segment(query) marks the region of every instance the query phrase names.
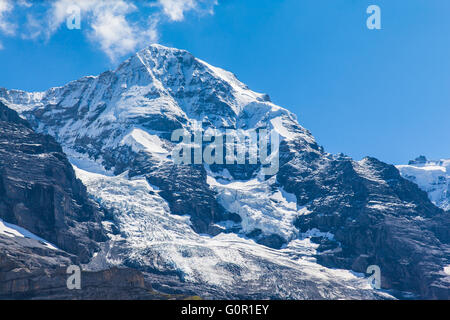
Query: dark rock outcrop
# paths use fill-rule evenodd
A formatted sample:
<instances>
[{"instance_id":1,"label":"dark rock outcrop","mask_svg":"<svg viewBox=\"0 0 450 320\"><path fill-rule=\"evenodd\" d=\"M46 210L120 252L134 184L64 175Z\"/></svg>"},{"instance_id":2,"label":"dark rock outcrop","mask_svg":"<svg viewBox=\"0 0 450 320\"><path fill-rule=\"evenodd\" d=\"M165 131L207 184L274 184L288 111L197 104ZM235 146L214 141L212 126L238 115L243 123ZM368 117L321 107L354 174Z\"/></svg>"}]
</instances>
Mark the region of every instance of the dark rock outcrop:
<instances>
[{"instance_id":1,"label":"dark rock outcrop","mask_svg":"<svg viewBox=\"0 0 450 320\"><path fill-rule=\"evenodd\" d=\"M448 299L450 295L450 284L447 277L443 272L443 266L448 265L450 258L450 217L442 210L433 205L425 192L419 189L417 185L402 178L395 167L369 157L359 162L344 157L337 157L333 159L322 158L313 162L306 162L298 156L294 156L283 164L278 175L278 180L288 192L296 194L300 206L306 206L311 213L299 217L295 224L303 233L313 228L334 234L334 245L328 250L319 250L318 261L326 266L344 268L364 273L369 265L377 265L381 268L382 288L393 290L401 296L403 292L412 292L417 297L435 299Z\"/></svg>"},{"instance_id":2,"label":"dark rock outcrop","mask_svg":"<svg viewBox=\"0 0 450 320\"><path fill-rule=\"evenodd\" d=\"M206 182L207 176L206 172L203 166L199 165L180 165L168 164L164 166L156 165L149 160L147 155L139 155L133 164L129 174L131 177L140 175L145 176L150 183L159 187L163 191L159 194L169 203L171 211L175 214L191 216L191 221L196 232L215 235L222 231L214 226L214 223L227 220L240 222L241 218L236 214L228 212L218 203L215 192L210 189Z\"/></svg>"},{"instance_id":3,"label":"dark rock outcrop","mask_svg":"<svg viewBox=\"0 0 450 320\"><path fill-rule=\"evenodd\" d=\"M34 299L45 300L49 299L68 300L87 300L110 299L114 300L143 299L181 299L187 297L183 295L164 294L154 291L141 272L127 268L115 268L93 272L87 271L81 271L81 290L68 290L67 285L67 266L79 264L79 258L59 250L50 249L35 240L16 237L12 238L0 236L0 299Z\"/></svg>"},{"instance_id":4,"label":"dark rock outcrop","mask_svg":"<svg viewBox=\"0 0 450 320\"><path fill-rule=\"evenodd\" d=\"M50 136L36 133L32 130L25 120L21 119L16 113L0 103L0 218L7 222L23 227L36 235L49 241L63 250L78 256L85 263L95 251L99 242L106 240L100 221L102 213L98 205L88 199L85 187L76 177L73 169L62 150L61 146Z\"/></svg>"}]
</instances>

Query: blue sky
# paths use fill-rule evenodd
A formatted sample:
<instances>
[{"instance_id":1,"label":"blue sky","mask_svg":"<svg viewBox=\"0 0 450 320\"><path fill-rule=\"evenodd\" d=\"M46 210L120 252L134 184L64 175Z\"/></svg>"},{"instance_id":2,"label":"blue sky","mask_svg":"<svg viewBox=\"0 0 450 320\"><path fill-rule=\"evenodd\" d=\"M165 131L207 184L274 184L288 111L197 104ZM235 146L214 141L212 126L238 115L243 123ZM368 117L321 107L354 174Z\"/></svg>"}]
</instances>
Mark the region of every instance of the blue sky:
<instances>
[{"instance_id":1,"label":"blue sky","mask_svg":"<svg viewBox=\"0 0 450 320\"><path fill-rule=\"evenodd\" d=\"M13 7L1 6L9 0L0 0L0 87L37 91L61 85L86 75L94 75L115 67L122 60L148 42L158 42L165 45L186 49L205 61L233 72L253 90L268 93L274 102L296 113L301 124L312 131L318 142L330 152L342 152L358 159L368 155L390 163L401 164L421 154L433 159L450 157L450 53L450 0L217 0L165 0L143 1L119 0L121 7L95 9L84 0L81 24L81 30L68 30L59 11L49 11L56 2L65 5L70 0L40 1L22 0L12 1ZM381 7L382 30L368 30L366 26L366 9L371 3ZM116 20L116 28L106 24ZM113 19L102 19L111 12Z\"/></svg>"}]
</instances>

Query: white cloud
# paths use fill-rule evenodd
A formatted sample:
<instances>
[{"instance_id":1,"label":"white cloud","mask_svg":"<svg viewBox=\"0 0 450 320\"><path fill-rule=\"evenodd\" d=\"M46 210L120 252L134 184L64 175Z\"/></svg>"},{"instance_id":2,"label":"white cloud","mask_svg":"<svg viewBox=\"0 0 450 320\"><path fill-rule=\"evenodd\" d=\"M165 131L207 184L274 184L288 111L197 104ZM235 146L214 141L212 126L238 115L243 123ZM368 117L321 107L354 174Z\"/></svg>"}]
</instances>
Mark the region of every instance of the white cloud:
<instances>
[{"instance_id":1,"label":"white cloud","mask_svg":"<svg viewBox=\"0 0 450 320\"><path fill-rule=\"evenodd\" d=\"M75 3L81 10L82 25L88 25L87 34L90 40L99 44L99 46L108 56L113 61L117 58L136 50L140 43L150 43L157 41L157 33L151 29L152 25L148 23L142 25L129 19L127 15L136 12L137 8L133 2L124 0L79 0ZM48 13L48 24L46 32L47 38L51 37L62 25L65 25L68 15L68 11L74 4L73 0L59 0L54 2Z\"/></svg>"},{"instance_id":2,"label":"white cloud","mask_svg":"<svg viewBox=\"0 0 450 320\"><path fill-rule=\"evenodd\" d=\"M11 36L15 34L16 28L16 26L10 22L9 21L7 15L12 12L13 8L14 8L11 0L0 0L0 32L7 35Z\"/></svg>"},{"instance_id":3,"label":"white cloud","mask_svg":"<svg viewBox=\"0 0 450 320\"><path fill-rule=\"evenodd\" d=\"M195 9L197 5L197 1L193 0L158 0L159 4L162 8L164 13L165 14L173 21L182 21L184 18L184 12L190 10Z\"/></svg>"},{"instance_id":4,"label":"white cloud","mask_svg":"<svg viewBox=\"0 0 450 320\"><path fill-rule=\"evenodd\" d=\"M193 10L195 11L212 13L212 8L218 4L217 0L158 0L155 6L159 6L162 10L165 15L172 21L180 21L184 20L185 12Z\"/></svg>"},{"instance_id":5,"label":"white cloud","mask_svg":"<svg viewBox=\"0 0 450 320\"><path fill-rule=\"evenodd\" d=\"M200 13L212 13L212 9L217 4L217 0L155 0L151 2L145 2L141 0L54 0L34 5L30 0L16 0L16 4L26 9L32 7L26 16L26 24L21 30L23 39L50 39L61 27L65 27L69 9L75 5L80 9L82 30L92 42L96 44L113 61L129 53L134 52L143 47L158 40L158 28L160 23L165 21L172 22L185 20L185 12L192 11ZM4 21L2 13L12 11L11 0L0 0L0 31L4 29L11 30ZM139 10L139 6L151 7L154 11L147 17L143 17ZM36 9L37 5L44 10L45 14Z\"/></svg>"},{"instance_id":6,"label":"white cloud","mask_svg":"<svg viewBox=\"0 0 450 320\"><path fill-rule=\"evenodd\" d=\"M25 0L17 0L17 2L16 2L19 6L23 7L28 8L32 7L33 4L29 1Z\"/></svg>"},{"instance_id":7,"label":"white cloud","mask_svg":"<svg viewBox=\"0 0 450 320\"><path fill-rule=\"evenodd\" d=\"M113 60L128 53L136 50L140 43L151 43L157 41L157 33L152 26L148 26L145 28L131 24L126 18L125 14L119 14L114 10L102 10L96 13L91 25L93 30L90 34L90 38L94 41L99 43L103 51Z\"/></svg>"},{"instance_id":8,"label":"white cloud","mask_svg":"<svg viewBox=\"0 0 450 320\"><path fill-rule=\"evenodd\" d=\"M0 34L5 34L3 35L11 36L15 35L16 31L16 25L15 25L8 20L8 15L12 12L14 7L13 6L12 1L8 0L0 0ZM0 41L0 50L3 50L4 48L3 44Z\"/></svg>"}]
</instances>

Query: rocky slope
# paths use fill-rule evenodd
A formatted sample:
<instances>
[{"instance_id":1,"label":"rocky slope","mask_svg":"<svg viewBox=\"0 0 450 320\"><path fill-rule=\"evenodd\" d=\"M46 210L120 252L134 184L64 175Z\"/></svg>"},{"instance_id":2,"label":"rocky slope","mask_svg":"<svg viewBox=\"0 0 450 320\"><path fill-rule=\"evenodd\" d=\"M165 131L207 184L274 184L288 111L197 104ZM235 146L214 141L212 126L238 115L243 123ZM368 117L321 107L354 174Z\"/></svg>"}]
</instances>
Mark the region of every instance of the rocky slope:
<instances>
[{"instance_id":1,"label":"rocky slope","mask_svg":"<svg viewBox=\"0 0 450 320\"><path fill-rule=\"evenodd\" d=\"M96 272L81 272L81 290L68 290L66 283L68 276L66 272L68 266L79 263L79 258L63 251L49 248L44 245L42 241L0 233L0 299L103 299L166 299L181 298L186 296L170 296L156 292L140 272L136 270L124 268L117 268L107 269Z\"/></svg>"},{"instance_id":2,"label":"rocky slope","mask_svg":"<svg viewBox=\"0 0 450 320\"><path fill-rule=\"evenodd\" d=\"M26 122L19 117L16 113L0 103L0 119L1 123L0 142L0 218L7 222L18 225L47 240L64 250L80 257L83 262L87 262L98 247L98 242L105 241L106 237L102 230L100 222L102 214L96 204L88 199L85 187L77 178L60 145L50 136L35 133Z\"/></svg>"},{"instance_id":3,"label":"rocky slope","mask_svg":"<svg viewBox=\"0 0 450 320\"><path fill-rule=\"evenodd\" d=\"M82 277L83 290L68 291L66 284L67 279L66 268L71 265L78 265L88 262L107 238L101 224L104 215L97 204L88 199L86 188L76 177L73 169L58 143L50 136L35 133L27 122L19 117L17 113L0 103L0 299L139 299L170 298L152 290L151 285L145 281L143 274L135 270L115 268L96 272L83 272Z\"/></svg>"},{"instance_id":4,"label":"rocky slope","mask_svg":"<svg viewBox=\"0 0 450 320\"><path fill-rule=\"evenodd\" d=\"M369 265L379 265L382 273L382 287L399 296L405 294L425 298L449 298L450 216L430 202L426 193L400 175L396 168L371 158L358 161L326 153L316 142L310 132L300 126L292 113L272 103L268 96L251 91L230 73L201 61L185 51L152 45L133 56L113 71L75 81L65 86L38 93L0 89L0 100L27 118L37 131L50 134L61 144L94 200L112 213L105 223L110 241L101 244L101 252L88 264L92 271L115 266L126 266L141 270L148 276L158 274L172 279L169 287L166 278L159 283L159 287L195 288L203 297L248 298L382 298L387 296L367 286L362 274ZM246 132L263 129L275 130L281 137L278 172L271 175L264 174L265 163L179 165L173 161L171 153L176 144L170 140L173 131L181 128L191 133L213 129L223 134L230 129Z\"/></svg>"}]
</instances>

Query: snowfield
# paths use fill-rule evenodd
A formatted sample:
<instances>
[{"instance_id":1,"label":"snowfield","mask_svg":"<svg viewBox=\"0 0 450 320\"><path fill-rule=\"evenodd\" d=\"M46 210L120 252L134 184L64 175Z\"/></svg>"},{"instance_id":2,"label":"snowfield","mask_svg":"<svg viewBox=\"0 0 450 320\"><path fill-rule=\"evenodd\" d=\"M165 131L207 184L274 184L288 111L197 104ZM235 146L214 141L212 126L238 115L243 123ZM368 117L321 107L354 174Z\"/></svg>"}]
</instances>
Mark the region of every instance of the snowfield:
<instances>
[{"instance_id":1,"label":"snowfield","mask_svg":"<svg viewBox=\"0 0 450 320\"><path fill-rule=\"evenodd\" d=\"M403 177L415 183L423 190L428 193L431 201L436 205L447 211L450 210L450 160L442 160L438 161L428 161L421 163L416 163L409 165L401 165L397 166Z\"/></svg>"}]
</instances>

